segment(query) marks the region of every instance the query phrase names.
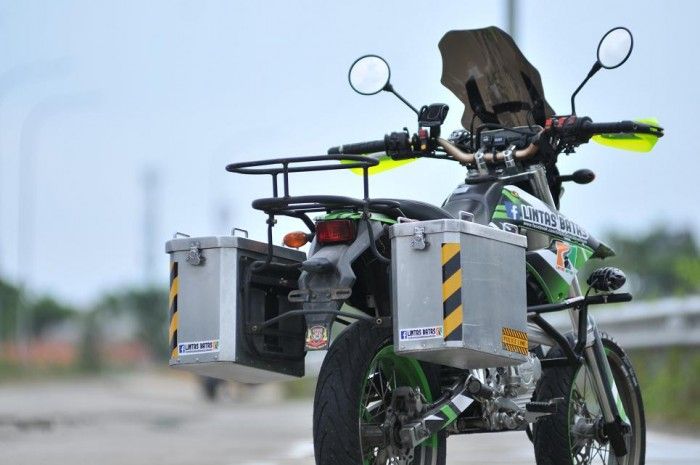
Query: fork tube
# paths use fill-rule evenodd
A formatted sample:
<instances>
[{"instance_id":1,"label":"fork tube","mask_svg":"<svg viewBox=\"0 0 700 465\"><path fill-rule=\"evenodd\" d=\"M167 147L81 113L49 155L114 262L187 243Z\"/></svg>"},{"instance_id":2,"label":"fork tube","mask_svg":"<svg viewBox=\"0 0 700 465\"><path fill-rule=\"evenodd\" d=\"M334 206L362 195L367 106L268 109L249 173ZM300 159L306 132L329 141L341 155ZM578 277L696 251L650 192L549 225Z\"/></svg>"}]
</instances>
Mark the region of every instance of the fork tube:
<instances>
[{"instance_id":1,"label":"fork tube","mask_svg":"<svg viewBox=\"0 0 700 465\"><path fill-rule=\"evenodd\" d=\"M549 205L552 209L556 210L556 206L547 181L545 168L540 163L532 166L530 170L532 174L531 183L538 197L543 201Z\"/></svg>"},{"instance_id":2,"label":"fork tube","mask_svg":"<svg viewBox=\"0 0 700 465\"><path fill-rule=\"evenodd\" d=\"M595 392L601 406L602 411L606 424L614 423L619 416L616 404L613 400L611 371L595 321L589 312L588 318L584 353L585 357L585 365L591 375ZM532 186L537 196L554 210L557 210L547 180L544 165L538 164L531 168L532 176L531 180ZM578 335L579 317L580 310L572 308L569 313L574 333ZM569 291L569 297L580 297L582 293L577 277L573 278Z\"/></svg>"},{"instance_id":3,"label":"fork tube","mask_svg":"<svg viewBox=\"0 0 700 465\"><path fill-rule=\"evenodd\" d=\"M601 340L596 330L595 332L596 336L591 346L585 348L584 353L587 366L593 380L593 385L599 400L604 419L606 423L613 423L619 415L617 411L617 406L613 398L611 386L612 380L608 378L610 370Z\"/></svg>"}]
</instances>

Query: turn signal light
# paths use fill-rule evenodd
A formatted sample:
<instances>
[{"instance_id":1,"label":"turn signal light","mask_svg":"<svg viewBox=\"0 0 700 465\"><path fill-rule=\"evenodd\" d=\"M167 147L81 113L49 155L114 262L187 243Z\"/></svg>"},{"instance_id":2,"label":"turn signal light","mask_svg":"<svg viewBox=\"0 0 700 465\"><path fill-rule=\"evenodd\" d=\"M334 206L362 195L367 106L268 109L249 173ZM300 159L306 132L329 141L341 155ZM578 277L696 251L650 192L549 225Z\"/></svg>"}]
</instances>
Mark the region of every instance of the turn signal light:
<instances>
[{"instance_id":1,"label":"turn signal light","mask_svg":"<svg viewBox=\"0 0 700 465\"><path fill-rule=\"evenodd\" d=\"M341 243L353 241L356 235L356 223L351 220L327 220L325 221L320 221L316 223L316 238L318 242L324 244Z\"/></svg>"},{"instance_id":2,"label":"turn signal light","mask_svg":"<svg viewBox=\"0 0 700 465\"><path fill-rule=\"evenodd\" d=\"M309 239L307 234L303 232L299 231L295 231L286 234L283 238L283 244L288 247L293 248L299 248L307 244Z\"/></svg>"}]
</instances>

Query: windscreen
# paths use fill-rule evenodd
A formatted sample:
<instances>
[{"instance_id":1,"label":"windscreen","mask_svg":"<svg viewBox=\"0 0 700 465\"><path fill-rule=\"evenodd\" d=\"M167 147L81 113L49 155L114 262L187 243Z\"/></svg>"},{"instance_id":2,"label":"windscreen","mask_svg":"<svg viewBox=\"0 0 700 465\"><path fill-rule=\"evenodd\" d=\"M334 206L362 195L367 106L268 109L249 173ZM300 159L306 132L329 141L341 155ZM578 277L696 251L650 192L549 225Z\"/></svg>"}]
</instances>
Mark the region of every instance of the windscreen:
<instances>
[{"instance_id":1,"label":"windscreen","mask_svg":"<svg viewBox=\"0 0 700 465\"><path fill-rule=\"evenodd\" d=\"M441 82L457 96L466 106L462 118L462 124L466 129L484 123L494 123L508 127L523 126L535 124L543 125L546 118L555 114L545 99L539 72L527 60L509 35L496 26L482 29L458 31L451 31L444 35L439 44L443 65Z\"/></svg>"}]
</instances>

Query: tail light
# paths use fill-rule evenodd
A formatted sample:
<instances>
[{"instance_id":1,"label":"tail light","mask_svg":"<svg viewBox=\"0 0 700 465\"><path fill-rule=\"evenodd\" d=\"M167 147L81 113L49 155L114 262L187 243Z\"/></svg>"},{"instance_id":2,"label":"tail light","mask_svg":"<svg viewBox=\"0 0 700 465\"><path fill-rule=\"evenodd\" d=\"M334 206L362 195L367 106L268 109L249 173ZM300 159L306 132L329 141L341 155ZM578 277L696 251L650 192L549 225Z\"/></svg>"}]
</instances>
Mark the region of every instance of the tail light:
<instances>
[{"instance_id":1,"label":"tail light","mask_svg":"<svg viewBox=\"0 0 700 465\"><path fill-rule=\"evenodd\" d=\"M319 243L324 244L343 243L353 241L356 236L356 222L352 220L325 220L316 223L316 238Z\"/></svg>"}]
</instances>

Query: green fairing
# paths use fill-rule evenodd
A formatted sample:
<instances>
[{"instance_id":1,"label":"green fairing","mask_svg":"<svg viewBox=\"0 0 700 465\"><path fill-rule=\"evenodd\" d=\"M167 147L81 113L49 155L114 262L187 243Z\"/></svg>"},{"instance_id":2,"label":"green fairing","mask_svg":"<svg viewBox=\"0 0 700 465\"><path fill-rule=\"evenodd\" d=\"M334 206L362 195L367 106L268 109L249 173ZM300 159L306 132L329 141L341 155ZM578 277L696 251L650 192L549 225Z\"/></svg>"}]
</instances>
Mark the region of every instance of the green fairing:
<instances>
[{"instance_id":1,"label":"green fairing","mask_svg":"<svg viewBox=\"0 0 700 465\"><path fill-rule=\"evenodd\" d=\"M533 266L526 262L526 267L527 273L535 279L545 294L548 302L552 303L558 300L552 295L551 286L548 286L545 280L537 271ZM566 284L563 280L561 281Z\"/></svg>"},{"instance_id":2,"label":"green fairing","mask_svg":"<svg viewBox=\"0 0 700 465\"><path fill-rule=\"evenodd\" d=\"M572 248L569 252L569 260L571 260L575 269L580 270L583 266L590 258L593 254L592 250L586 247L579 245L567 242L567 244Z\"/></svg>"},{"instance_id":3,"label":"green fairing","mask_svg":"<svg viewBox=\"0 0 700 465\"><path fill-rule=\"evenodd\" d=\"M528 256L528 262L535 262L527 264L528 273L535 278L547 297L548 302L552 303L561 302L569 296L570 282L563 278L561 274L554 268L548 264L533 260L533 256ZM573 274L578 272L592 255L592 251L586 247L565 241L558 242L565 242L570 248L568 254L568 258L573 268ZM550 249L556 255L556 246L554 240Z\"/></svg>"},{"instance_id":4,"label":"green fairing","mask_svg":"<svg viewBox=\"0 0 700 465\"><path fill-rule=\"evenodd\" d=\"M527 272L540 286L548 302L553 303L559 302L567 298L569 293L570 283L555 267L535 251L530 251L527 258ZM548 234L551 238L550 246L546 249L551 252L553 260L557 255L556 242L566 243L569 247L567 257L570 264L570 273L576 274L592 256L594 252L591 248L584 244ZM508 215L506 204L508 202L519 207L523 205L531 205L527 201L507 188L503 188L501 200L496 207L491 220L497 224L504 222L515 223L527 229L535 229L524 225Z\"/></svg>"},{"instance_id":5,"label":"green fairing","mask_svg":"<svg viewBox=\"0 0 700 465\"><path fill-rule=\"evenodd\" d=\"M336 211L314 218L315 221L320 221L341 219L345 219L358 220L362 219L362 213L353 211ZM395 224L396 220L386 215L374 212L370 212L370 220L377 221L388 224Z\"/></svg>"}]
</instances>

